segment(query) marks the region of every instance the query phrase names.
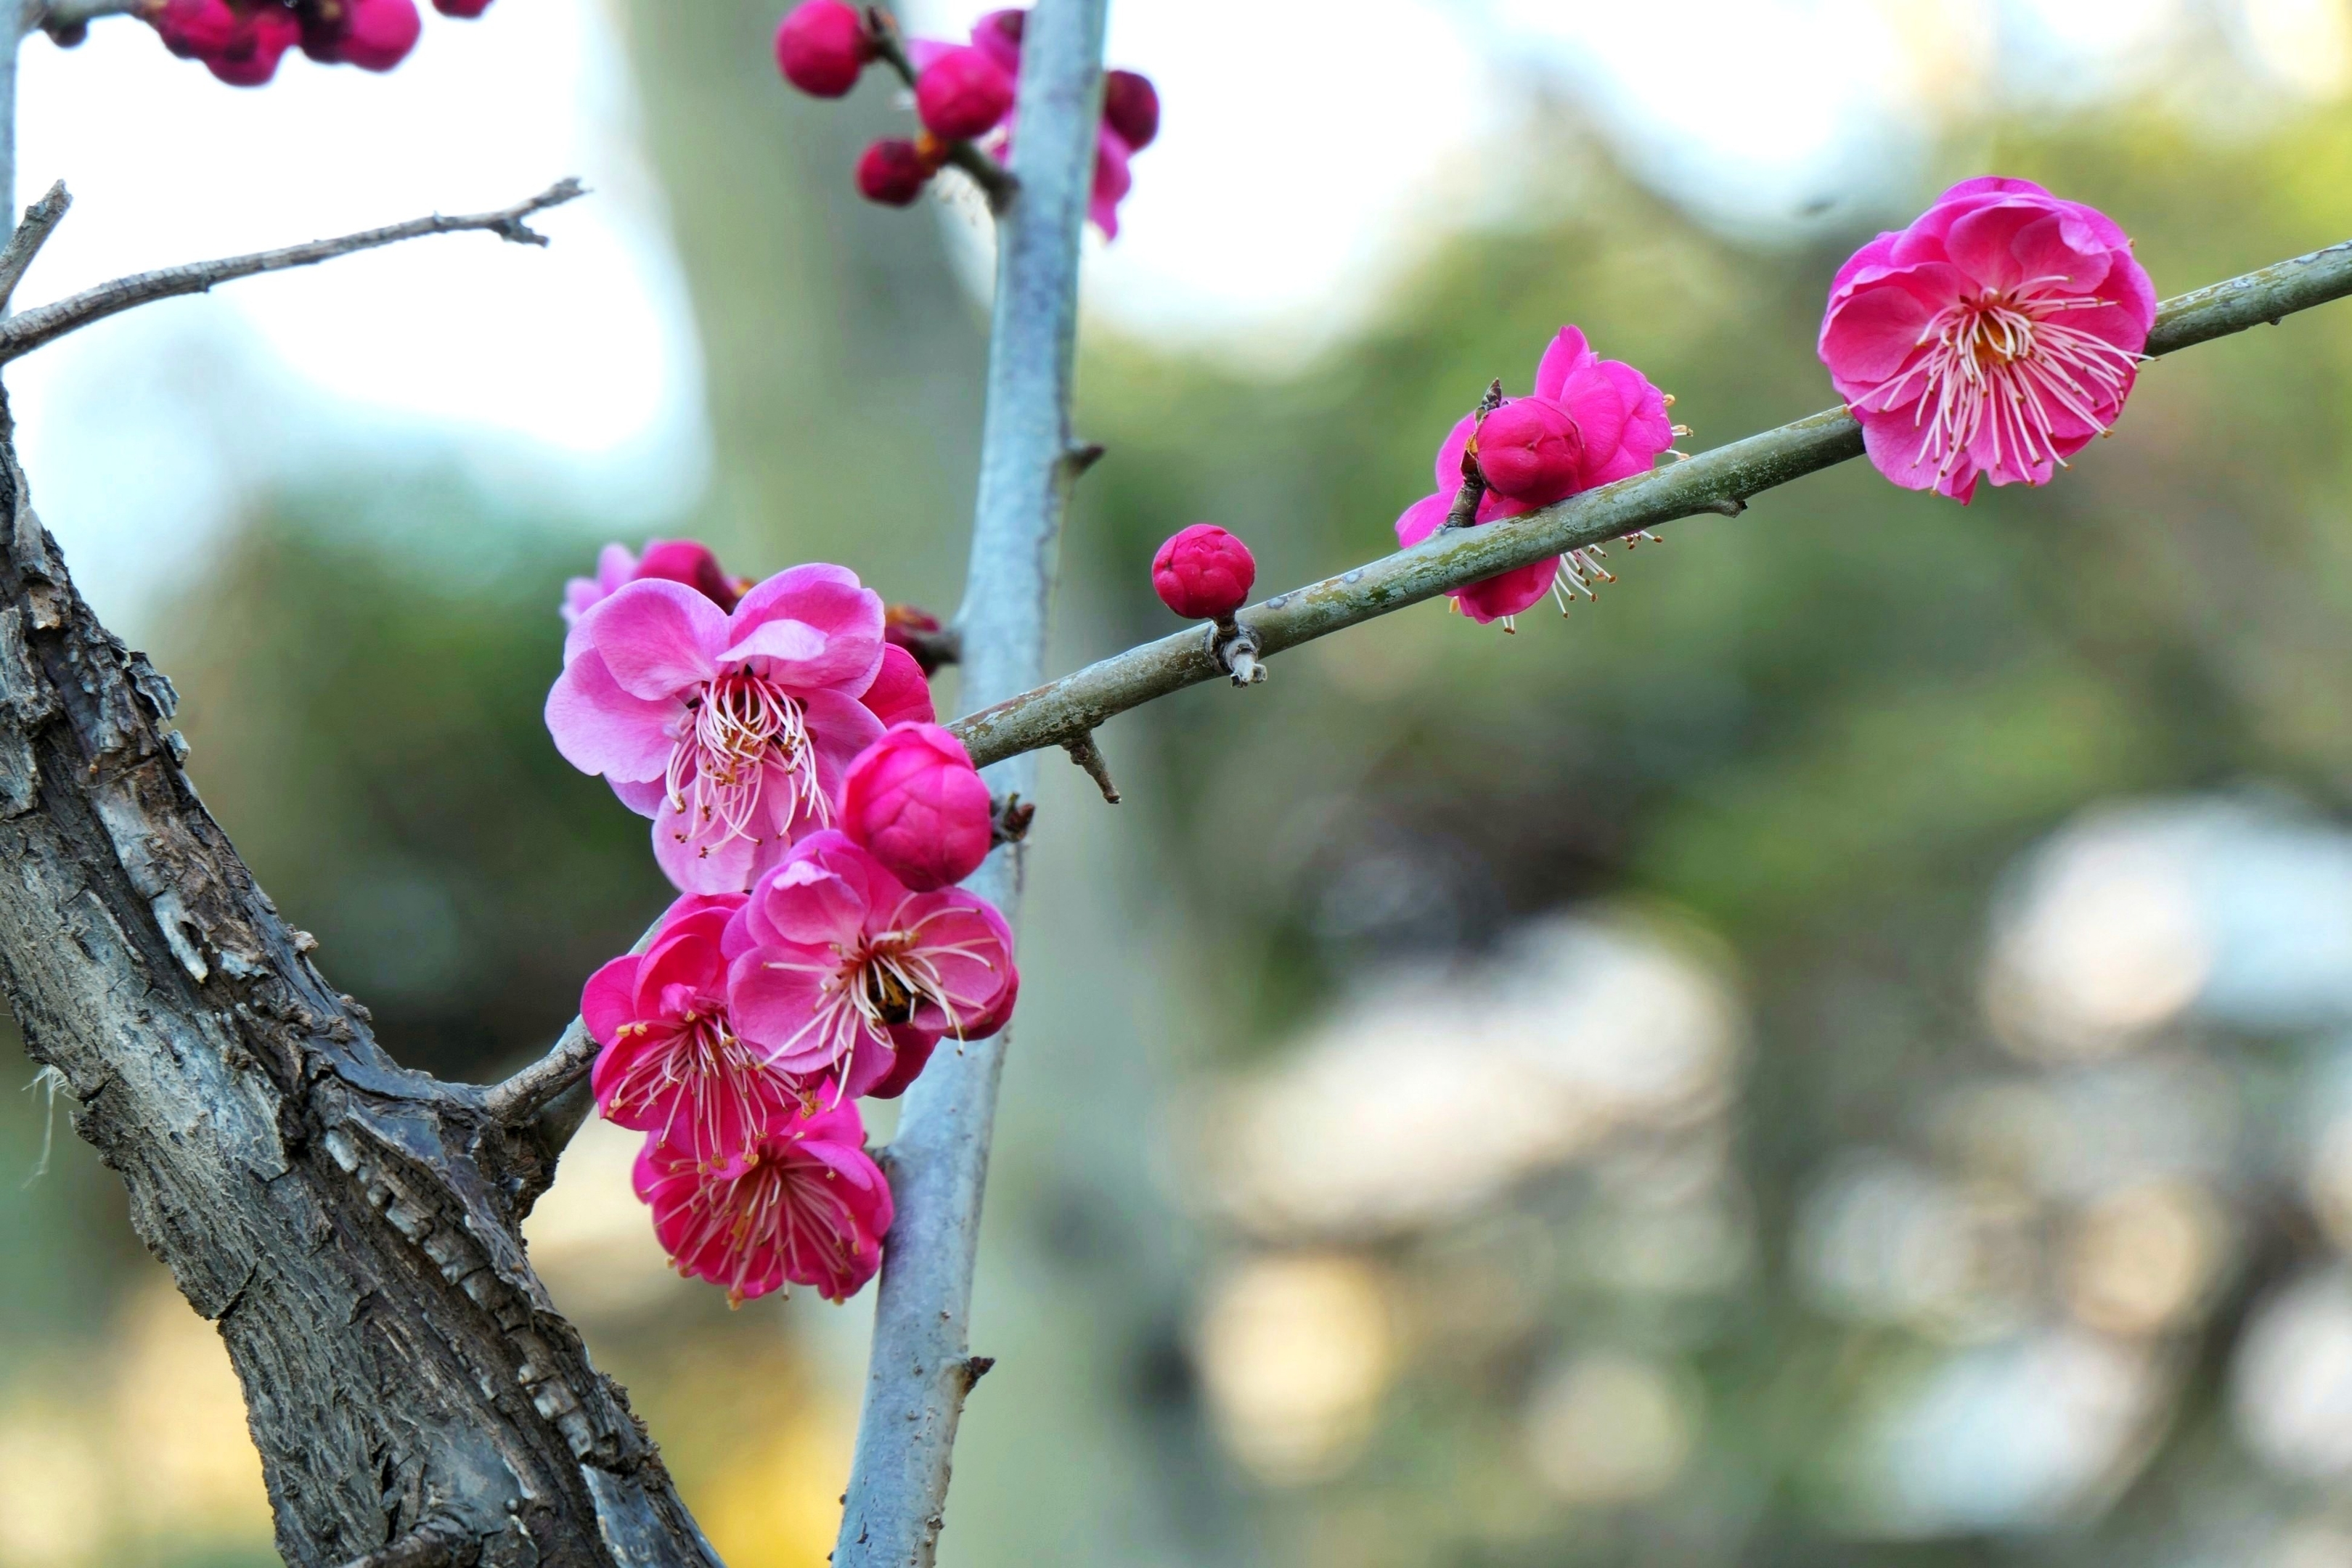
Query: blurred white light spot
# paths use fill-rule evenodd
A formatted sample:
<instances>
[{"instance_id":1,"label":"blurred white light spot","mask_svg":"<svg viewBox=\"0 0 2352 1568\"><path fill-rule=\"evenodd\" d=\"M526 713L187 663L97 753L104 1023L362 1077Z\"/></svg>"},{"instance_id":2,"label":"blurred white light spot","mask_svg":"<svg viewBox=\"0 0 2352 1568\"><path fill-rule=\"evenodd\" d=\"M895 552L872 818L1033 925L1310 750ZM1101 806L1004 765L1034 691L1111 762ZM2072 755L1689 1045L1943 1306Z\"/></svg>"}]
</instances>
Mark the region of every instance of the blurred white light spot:
<instances>
[{"instance_id":1,"label":"blurred white light spot","mask_svg":"<svg viewBox=\"0 0 2352 1568\"><path fill-rule=\"evenodd\" d=\"M1538 1390L1527 1414L1526 1438L1530 1463L1548 1489L1565 1500L1584 1506L1612 1506L1645 1500L1664 1490L1683 1469L1698 1437L1701 1421L1699 1391L1689 1375L1641 1357L1600 1351L1580 1357L1554 1373Z\"/></svg>"},{"instance_id":2,"label":"blurred white light spot","mask_svg":"<svg viewBox=\"0 0 2352 1568\"><path fill-rule=\"evenodd\" d=\"M1817 1306L1840 1317L1864 1321L1899 1321L1950 1337L1978 1337L2015 1324L2030 1290L2025 1228L2032 1215L1990 1188L1958 1185L1888 1155L1868 1154L1849 1158L1810 1189L1801 1202L1794 1250L1799 1282Z\"/></svg>"},{"instance_id":3,"label":"blurred white light spot","mask_svg":"<svg viewBox=\"0 0 2352 1568\"><path fill-rule=\"evenodd\" d=\"M2065 1258L2065 1289L2069 1307L2086 1326L2126 1336L2153 1333L2178 1325L2200 1303L2218 1268L2225 1235L2224 1221L2214 1200L2200 1187L2179 1182L2151 1182L2110 1194L2095 1202L2077 1218Z\"/></svg>"},{"instance_id":4,"label":"blurred white light spot","mask_svg":"<svg viewBox=\"0 0 2352 1568\"><path fill-rule=\"evenodd\" d=\"M2268 1464L2291 1476L2322 1480L2352 1471L2352 1276L2336 1269L2302 1279L2274 1292L2258 1308L2254 1321L2239 1344L2231 1382L2231 1407L2238 1430L2253 1451Z\"/></svg>"},{"instance_id":5,"label":"blurred white light spot","mask_svg":"<svg viewBox=\"0 0 2352 1568\"><path fill-rule=\"evenodd\" d=\"M1684 1127L1724 1108L1739 1053L1741 1020L1728 988L1714 972L1660 939L1633 928L1561 918L1530 927L1496 960L1459 970L1416 973L1366 985L1273 1069L1228 1089L1210 1112L1199 1169L1212 1198L1243 1226L1271 1235L1385 1231L1423 1226L1478 1206L1526 1175L1578 1157L1619 1129Z\"/></svg>"},{"instance_id":6,"label":"blurred white light spot","mask_svg":"<svg viewBox=\"0 0 2352 1568\"><path fill-rule=\"evenodd\" d=\"M1392 1369L1395 1350L1384 1285L1367 1262L1341 1255L1290 1255L1251 1258L1215 1283L1200 1324L1198 1348L1203 1379L1221 1435L1233 1454L1264 1480L1279 1485L1296 1484L1332 1474L1353 1458L1371 1426Z\"/></svg>"},{"instance_id":7,"label":"blurred white light spot","mask_svg":"<svg viewBox=\"0 0 2352 1568\"><path fill-rule=\"evenodd\" d=\"M2336 97L2352 84L2352 6L2344 0L2239 0L2244 40L2257 61L2279 80L2312 98Z\"/></svg>"},{"instance_id":8,"label":"blurred white light spot","mask_svg":"<svg viewBox=\"0 0 2352 1568\"><path fill-rule=\"evenodd\" d=\"M1999 921L1986 984L1988 1009L2007 1041L2024 1056L2045 1059L2078 1059L2111 1054L2186 1009L2206 981L2212 955L2187 869L2177 857L2127 830L2096 823L2063 836L2037 857L2021 894Z\"/></svg>"},{"instance_id":9,"label":"blurred white light spot","mask_svg":"<svg viewBox=\"0 0 2352 1568\"><path fill-rule=\"evenodd\" d=\"M1915 1535L2056 1526L2094 1515L2140 1468L2163 1407L2164 1381L2153 1358L2133 1346L2074 1331L2056 1331L1964 1352L1948 1358L1916 1392L1887 1414L1864 1447L1879 1474L1870 1491L1880 1516L1871 1522L1886 1533Z\"/></svg>"}]
</instances>

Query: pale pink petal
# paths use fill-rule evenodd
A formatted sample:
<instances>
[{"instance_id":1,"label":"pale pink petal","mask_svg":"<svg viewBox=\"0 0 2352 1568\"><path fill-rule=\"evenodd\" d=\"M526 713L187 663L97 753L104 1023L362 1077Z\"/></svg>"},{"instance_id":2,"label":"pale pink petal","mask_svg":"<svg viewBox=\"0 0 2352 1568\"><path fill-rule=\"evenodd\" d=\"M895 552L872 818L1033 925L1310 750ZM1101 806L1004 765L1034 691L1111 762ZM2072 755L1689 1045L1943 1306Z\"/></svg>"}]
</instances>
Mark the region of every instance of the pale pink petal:
<instances>
[{"instance_id":1,"label":"pale pink petal","mask_svg":"<svg viewBox=\"0 0 2352 1568\"><path fill-rule=\"evenodd\" d=\"M646 780L620 780L608 777L607 781L615 795L626 807L638 815L648 817L657 815L662 803L667 797L667 784L663 777L656 776Z\"/></svg>"},{"instance_id":2,"label":"pale pink petal","mask_svg":"<svg viewBox=\"0 0 2352 1568\"><path fill-rule=\"evenodd\" d=\"M583 616L577 629L603 657L613 679L622 689L639 698L658 699L686 692L707 682L716 672L715 655L727 645L728 617L706 595L683 584L661 579L642 579L626 584Z\"/></svg>"},{"instance_id":3,"label":"pale pink petal","mask_svg":"<svg viewBox=\"0 0 2352 1568\"><path fill-rule=\"evenodd\" d=\"M732 615L727 657L731 660L760 657L767 661L763 673L794 689L830 688L853 695L869 687L880 664L885 613L879 595L861 585L855 574L836 565L814 563L790 568L761 582L744 595ZM772 634L754 641L760 629L774 622L799 623L820 635L822 641L811 645L790 634Z\"/></svg>"},{"instance_id":4,"label":"pale pink petal","mask_svg":"<svg viewBox=\"0 0 2352 1568\"><path fill-rule=\"evenodd\" d=\"M656 862L676 887L688 892L719 893L741 891L749 885L753 870L758 843L748 836L730 836L724 824L709 818L697 821L690 800L682 811L677 799L665 796L652 824L652 841Z\"/></svg>"},{"instance_id":5,"label":"pale pink petal","mask_svg":"<svg viewBox=\"0 0 2352 1568\"><path fill-rule=\"evenodd\" d=\"M814 1026L821 1006L830 1002L830 984L841 963L831 948L820 944L782 943L755 947L737 957L729 970L727 1002L739 1037L762 1049L779 1067L814 1054L819 1065L832 1058L826 1037Z\"/></svg>"},{"instance_id":6,"label":"pale pink petal","mask_svg":"<svg viewBox=\"0 0 2352 1568\"><path fill-rule=\"evenodd\" d=\"M624 689L614 679L604 658L592 648L569 663L551 687L543 717L558 752L577 769L613 779L630 781L659 779L666 768L673 747L672 731L687 711L682 701L673 696L648 700Z\"/></svg>"}]
</instances>

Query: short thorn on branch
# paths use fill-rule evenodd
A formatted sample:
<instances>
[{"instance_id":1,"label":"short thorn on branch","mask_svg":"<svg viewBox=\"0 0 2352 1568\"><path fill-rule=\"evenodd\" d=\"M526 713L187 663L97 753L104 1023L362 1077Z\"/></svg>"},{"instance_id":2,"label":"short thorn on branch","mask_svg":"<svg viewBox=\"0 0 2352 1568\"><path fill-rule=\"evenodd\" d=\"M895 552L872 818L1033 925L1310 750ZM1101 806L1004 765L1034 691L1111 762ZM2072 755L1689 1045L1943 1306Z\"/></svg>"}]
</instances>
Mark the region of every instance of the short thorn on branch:
<instances>
[{"instance_id":1,"label":"short thorn on branch","mask_svg":"<svg viewBox=\"0 0 2352 1568\"><path fill-rule=\"evenodd\" d=\"M22 218L0 252L0 314L5 314L15 289L70 206L72 200L62 180L55 183L40 200L26 208Z\"/></svg>"},{"instance_id":2,"label":"short thorn on branch","mask_svg":"<svg viewBox=\"0 0 2352 1568\"><path fill-rule=\"evenodd\" d=\"M1069 447L1065 458L1069 477L1073 479L1085 476L1106 454L1106 447L1097 443L1085 443Z\"/></svg>"},{"instance_id":3,"label":"short thorn on branch","mask_svg":"<svg viewBox=\"0 0 2352 1568\"><path fill-rule=\"evenodd\" d=\"M529 217L586 194L577 178L565 178L537 195L498 211L453 216L437 214L380 228L273 250L204 262L190 263L117 279L16 316L0 324L0 363L14 359L93 321L154 300L207 291L218 284L267 272L315 264L349 254L427 236L484 230L513 243L546 246L549 237L528 226Z\"/></svg>"},{"instance_id":4,"label":"short thorn on branch","mask_svg":"<svg viewBox=\"0 0 2352 1568\"><path fill-rule=\"evenodd\" d=\"M992 800L992 848L1006 845L1024 842L1036 813L1036 805L1023 800L1018 792Z\"/></svg>"},{"instance_id":5,"label":"short thorn on branch","mask_svg":"<svg viewBox=\"0 0 2352 1568\"><path fill-rule=\"evenodd\" d=\"M1441 528L1448 530L1472 527L1488 485L1479 466L1476 426L1465 446L1461 463L1462 485ZM1502 383L1499 378L1493 380L1475 408L1479 425L1503 403Z\"/></svg>"},{"instance_id":6,"label":"short thorn on branch","mask_svg":"<svg viewBox=\"0 0 2352 1568\"><path fill-rule=\"evenodd\" d=\"M1260 657L1260 645L1255 634L1229 615L1213 623L1208 629L1211 651L1220 667L1228 672L1233 685L1239 688L1264 682L1269 674Z\"/></svg>"},{"instance_id":7,"label":"short thorn on branch","mask_svg":"<svg viewBox=\"0 0 2352 1568\"><path fill-rule=\"evenodd\" d=\"M1061 742L1074 762L1097 784L1107 804L1119 804L1122 798L1111 776L1106 761L1095 739L1093 730L1085 730L1075 738Z\"/></svg>"}]
</instances>

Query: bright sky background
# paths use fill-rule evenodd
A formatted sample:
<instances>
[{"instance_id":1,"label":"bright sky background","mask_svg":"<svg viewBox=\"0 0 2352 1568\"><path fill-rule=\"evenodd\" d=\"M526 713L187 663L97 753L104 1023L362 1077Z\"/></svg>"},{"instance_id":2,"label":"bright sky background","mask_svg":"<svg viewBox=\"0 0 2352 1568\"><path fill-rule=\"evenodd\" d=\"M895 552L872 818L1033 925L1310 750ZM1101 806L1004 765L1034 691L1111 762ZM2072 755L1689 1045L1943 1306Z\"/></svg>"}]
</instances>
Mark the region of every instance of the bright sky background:
<instances>
[{"instance_id":1,"label":"bright sky background","mask_svg":"<svg viewBox=\"0 0 2352 1568\"><path fill-rule=\"evenodd\" d=\"M289 58L269 88L238 92L166 54L143 25L101 22L80 50L26 46L19 199L68 177L77 205L21 291L28 304L139 268L279 244L418 215L499 205L573 172L598 195L543 220L554 247L530 251L473 236L420 242L132 313L43 351L8 372L37 501L102 612L131 620L151 591L185 571L244 491L362 450L387 463L457 453L481 479L637 527L688 508L709 464L692 321L655 183L635 148L630 88L606 0L502 0L478 24L430 18L418 53L387 78ZM1727 227L1769 235L1828 206L1874 205L1908 185L1934 124L1995 92L2063 97L2113 89L2150 66L2189 0L1677 0L1664 29L1654 7L1576 0L1116 0L1110 55L1155 77L1166 104L1162 139L1139 159L1122 238L1092 263L1090 304L1129 329L1275 365L1292 361L1376 310L1381 289L1451 226L1492 215L1509 189L1493 139L1538 85L1586 107L1634 169ZM2352 0L2222 0L2243 53L2293 90L2340 92L2352 68ZM907 14L917 31L959 33L981 5L913 0Z\"/></svg>"}]
</instances>

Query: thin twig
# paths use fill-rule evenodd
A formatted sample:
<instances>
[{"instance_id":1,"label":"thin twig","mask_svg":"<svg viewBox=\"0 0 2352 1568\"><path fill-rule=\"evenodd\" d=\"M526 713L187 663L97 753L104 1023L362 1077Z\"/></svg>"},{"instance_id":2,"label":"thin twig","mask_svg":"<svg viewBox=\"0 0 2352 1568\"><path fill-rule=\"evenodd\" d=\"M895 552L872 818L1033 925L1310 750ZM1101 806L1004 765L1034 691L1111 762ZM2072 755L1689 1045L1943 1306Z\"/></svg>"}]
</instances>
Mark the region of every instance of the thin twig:
<instances>
[{"instance_id":1,"label":"thin twig","mask_svg":"<svg viewBox=\"0 0 2352 1568\"><path fill-rule=\"evenodd\" d=\"M1040 0L1026 15L1013 158L1022 195L999 216L997 276L971 563L961 611L963 693L983 705L1008 697L1040 679L1063 514L1075 474L1070 418L1080 245L1096 162L1106 0ZM972 1283L993 1116L1008 1039L1003 1034L938 1054L906 1092L888 1170L897 1213L884 1253L865 1401L835 1568L930 1568L944 1517L953 1442L976 1367L968 1342ZM994 852L969 884L1013 919L1018 914L1018 850ZM1016 758L990 771L992 790L1034 795L1034 758Z\"/></svg>"},{"instance_id":2,"label":"thin twig","mask_svg":"<svg viewBox=\"0 0 2352 1568\"><path fill-rule=\"evenodd\" d=\"M1441 527L1449 530L1471 527L1475 522L1477 510L1488 488L1477 458L1477 431L1486 416L1499 407L1503 400L1502 382L1497 378L1492 381L1478 404L1473 431L1465 445L1460 464L1461 485Z\"/></svg>"},{"instance_id":3,"label":"thin twig","mask_svg":"<svg viewBox=\"0 0 2352 1568\"><path fill-rule=\"evenodd\" d=\"M993 214L1002 217L1019 191L1019 182L1003 163L970 141L955 140L943 142L947 161L969 175L982 190ZM867 35L873 40L877 55L892 68L910 90L916 86L918 74L898 36L893 19L878 6L867 7Z\"/></svg>"},{"instance_id":4,"label":"thin twig","mask_svg":"<svg viewBox=\"0 0 2352 1568\"><path fill-rule=\"evenodd\" d=\"M110 16L136 15L147 9L151 0L25 0L21 9L23 33L29 35L36 27L49 30L54 36L86 26L90 21Z\"/></svg>"},{"instance_id":5,"label":"thin twig","mask_svg":"<svg viewBox=\"0 0 2352 1568\"><path fill-rule=\"evenodd\" d=\"M1842 406L1503 521L1439 532L1420 545L1265 601L1237 617L1257 638L1261 656L1273 654L1517 567L1706 511L1736 515L1758 493L1864 454L1861 426ZM950 725L980 766L1067 741L1141 703L1226 674L1202 637L1189 629L1098 661L1053 682L976 710ZM2145 349L2150 357L2164 355L2352 294L2352 239L2172 299L2164 304Z\"/></svg>"},{"instance_id":6,"label":"thin twig","mask_svg":"<svg viewBox=\"0 0 2352 1568\"><path fill-rule=\"evenodd\" d=\"M63 182L58 180L39 201L26 207L22 218L0 252L0 316L5 316L14 290L70 206L71 199Z\"/></svg>"},{"instance_id":7,"label":"thin twig","mask_svg":"<svg viewBox=\"0 0 2352 1568\"><path fill-rule=\"evenodd\" d=\"M549 1053L484 1092L482 1103L485 1110L497 1121L516 1126L530 1119L589 1073L600 1047L581 1019L574 1017Z\"/></svg>"},{"instance_id":8,"label":"thin twig","mask_svg":"<svg viewBox=\"0 0 2352 1568\"><path fill-rule=\"evenodd\" d=\"M157 300L207 291L220 283L270 271L311 265L352 253L423 237L468 231L489 231L510 242L543 246L549 239L526 223L529 217L585 194L578 179L566 178L533 198L494 212L452 216L436 215L393 226L284 248L205 262L191 263L118 279L9 319L0 329L0 363L7 362L95 321Z\"/></svg>"}]
</instances>

